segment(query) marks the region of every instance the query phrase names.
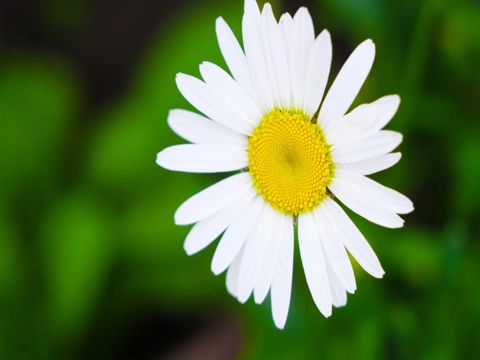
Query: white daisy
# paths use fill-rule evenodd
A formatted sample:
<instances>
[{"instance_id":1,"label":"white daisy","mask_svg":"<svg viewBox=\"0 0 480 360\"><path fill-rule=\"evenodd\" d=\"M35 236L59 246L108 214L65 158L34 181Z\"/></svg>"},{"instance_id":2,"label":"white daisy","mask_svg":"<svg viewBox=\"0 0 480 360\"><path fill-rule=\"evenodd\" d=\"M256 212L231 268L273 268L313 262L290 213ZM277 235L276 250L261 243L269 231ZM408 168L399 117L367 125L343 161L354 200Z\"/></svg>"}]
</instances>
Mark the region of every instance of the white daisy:
<instances>
[{"instance_id":1,"label":"white daisy","mask_svg":"<svg viewBox=\"0 0 480 360\"><path fill-rule=\"evenodd\" d=\"M182 110L172 110L167 120L172 130L191 143L169 147L158 154L157 163L166 169L197 173L239 172L209 187L184 202L175 213L175 224L180 225L195 224L186 238L184 249L190 255L202 250L221 235L211 265L214 275L226 271L227 290L243 304L251 295L259 305L270 291L273 319L278 328L284 328L288 312L291 290L294 247L294 226L298 226L299 249L308 285L315 303L325 317L331 316L332 306L346 305L347 293L355 293L356 284L348 253L372 276L382 278L384 271L371 247L334 198L367 220L388 228L402 227L404 221L398 216L413 211L413 203L403 195L370 179L365 176L387 169L399 161L401 153L391 153L402 141L402 134L383 129L397 111L400 100L397 95L386 96L347 112L372 67L376 48L371 40L366 40L357 47L345 63L324 98L332 57L332 46L329 32L325 30L316 37L311 17L306 8L300 8L293 18L286 12L277 23L269 3L260 11L254 0L246 0L243 21L243 49L222 17L216 20L216 29L219 45L231 75L212 63L201 63L200 70L203 80L184 74L178 74L176 80L182 95L204 115Z\"/></svg>"}]
</instances>

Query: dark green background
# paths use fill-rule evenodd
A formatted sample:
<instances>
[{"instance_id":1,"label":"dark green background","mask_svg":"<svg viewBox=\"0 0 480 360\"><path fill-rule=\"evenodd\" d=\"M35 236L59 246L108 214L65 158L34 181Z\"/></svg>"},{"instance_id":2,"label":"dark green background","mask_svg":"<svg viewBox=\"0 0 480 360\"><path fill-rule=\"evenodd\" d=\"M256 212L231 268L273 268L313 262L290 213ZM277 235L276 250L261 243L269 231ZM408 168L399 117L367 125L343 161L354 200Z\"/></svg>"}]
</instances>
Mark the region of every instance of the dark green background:
<instances>
[{"instance_id":1,"label":"dark green background","mask_svg":"<svg viewBox=\"0 0 480 360\"><path fill-rule=\"evenodd\" d=\"M191 108L177 91L174 80L177 71L198 75L198 64L206 59L225 66L216 43L214 20L221 14L239 35L242 1L158 1L5 0L0 3L0 359L138 359L168 358L219 359L237 357L244 359L412 359L456 359L480 357L480 241L480 5L479 1L388 0L273 1L276 14L308 5L318 32L328 27L333 37L334 74L357 44L372 37L378 50L375 64L357 102L371 101L386 94L399 93L403 102L389 128L404 133L401 163L374 178L410 196L417 210L406 218L405 229L385 230L353 216L376 251L387 273L382 281L370 278L356 265L358 292L348 297L348 305L326 320L316 309L306 285L297 249L291 307L285 331L274 328L268 300L263 306L240 305L225 292L224 275L215 278L209 269L214 247L188 258L181 247L188 228L173 226L173 214L179 203L222 176L172 173L155 166L155 152L181 141L167 127L166 118L169 108Z\"/></svg>"}]
</instances>

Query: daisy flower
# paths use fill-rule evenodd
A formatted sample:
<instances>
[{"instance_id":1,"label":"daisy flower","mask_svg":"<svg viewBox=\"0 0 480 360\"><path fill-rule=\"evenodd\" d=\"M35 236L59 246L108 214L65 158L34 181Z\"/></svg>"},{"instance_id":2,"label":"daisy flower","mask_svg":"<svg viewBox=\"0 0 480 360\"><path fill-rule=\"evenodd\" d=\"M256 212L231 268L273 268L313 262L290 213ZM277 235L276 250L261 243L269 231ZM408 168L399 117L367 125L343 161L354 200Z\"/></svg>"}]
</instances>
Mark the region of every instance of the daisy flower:
<instances>
[{"instance_id":1,"label":"daisy flower","mask_svg":"<svg viewBox=\"0 0 480 360\"><path fill-rule=\"evenodd\" d=\"M180 92L202 115L184 110L172 110L167 120L173 131L191 143L169 147L157 155L157 164L169 170L196 173L237 172L191 197L178 208L174 216L176 225L194 224L185 241L184 247L189 256L203 249L220 237L211 265L212 272L217 275L225 271L227 290L242 303L252 297L260 305L270 292L273 321L278 328L283 328L287 318L291 293L295 231L297 226L299 249L307 283L314 301L320 312L327 317L331 315L332 307L345 306L348 293L354 293L357 286L348 253L373 277L382 278L384 271L372 248L336 200L371 222L389 228L401 228L404 222L399 215L413 211L413 204L407 197L370 179L368 175L387 169L399 161L401 153L391 153L402 141L402 134L383 129L397 111L400 100L397 95L386 96L348 111L372 67L375 53L374 43L369 39L361 43L348 58L325 95L332 57L332 46L329 32L324 30L316 38L311 16L306 8L300 8L293 17L285 12L277 23L269 3L260 10L255 0L246 0L242 23L243 49L222 17L216 20L216 31L220 49L231 74L214 64L205 62L200 65L202 80L180 73L175 79Z\"/></svg>"}]
</instances>

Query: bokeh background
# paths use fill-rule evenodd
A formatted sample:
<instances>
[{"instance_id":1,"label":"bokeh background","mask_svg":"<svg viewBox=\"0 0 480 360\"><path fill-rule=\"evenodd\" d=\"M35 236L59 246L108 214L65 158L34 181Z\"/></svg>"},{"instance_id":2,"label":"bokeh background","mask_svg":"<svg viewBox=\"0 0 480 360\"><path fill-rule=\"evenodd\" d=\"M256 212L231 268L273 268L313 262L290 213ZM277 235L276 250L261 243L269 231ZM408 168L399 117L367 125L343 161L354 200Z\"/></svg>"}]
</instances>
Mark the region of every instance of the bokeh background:
<instances>
[{"instance_id":1,"label":"bokeh background","mask_svg":"<svg viewBox=\"0 0 480 360\"><path fill-rule=\"evenodd\" d=\"M405 229L391 231L353 217L376 250L387 273L380 282L356 268L358 289L345 308L335 310L332 318L326 320L316 309L307 288L297 250L290 313L285 331L276 330L271 319L269 300L263 306L240 305L226 293L224 275L214 277L209 270L214 247L188 258L181 247L188 228L173 226L173 211L188 197L221 177L213 175L198 175L166 172L155 165L155 152L180 141L167 127L166 119L169 108L191 108L178 92L173 79L178 71L198 75L198 64L206 59L224 65L216 43L214 20L221 14L239 35L243 1L81 0L1 0L0 5L0 359L260 359L471 359L480 357L480 66L480 2L464 0L294 0L272 1L277 15L306 4L312 13L317 32L327 27L333 36L335 73L356 45L366 38L374 39L377 49L376 62L357 102L373 100L385 94L400 93L403 102L389 128L405 133L400 164L374 178L407 194L415 202L416 211L407 217Z\"/></svg>"}]
</instances>

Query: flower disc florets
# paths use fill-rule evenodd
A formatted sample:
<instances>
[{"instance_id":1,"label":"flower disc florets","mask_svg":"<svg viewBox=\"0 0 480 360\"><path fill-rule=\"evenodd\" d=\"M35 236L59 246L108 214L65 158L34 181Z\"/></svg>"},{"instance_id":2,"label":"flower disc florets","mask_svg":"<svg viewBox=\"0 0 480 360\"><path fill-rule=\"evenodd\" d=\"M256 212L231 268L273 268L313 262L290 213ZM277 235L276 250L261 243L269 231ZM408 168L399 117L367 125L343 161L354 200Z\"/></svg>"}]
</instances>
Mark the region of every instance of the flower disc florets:
<instances>
[{"instance_id":1,"label":"flower disc florets","mask_svg":"<svg viewBox=\"0 0 480 360\"><path fill-rule=\"evenodd\" d=\"M327 187L333 177L334 171L334 165L331 158L330 148L320 127L309 117L300 111L276 109L265 115L259 125L254 131L249 140L248 152L249 158L249 171L257 190L272 207L286 214L296 215L314 208L324 199L327 193Z\"/></svg>"}]
</instances>

